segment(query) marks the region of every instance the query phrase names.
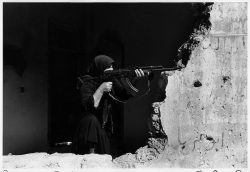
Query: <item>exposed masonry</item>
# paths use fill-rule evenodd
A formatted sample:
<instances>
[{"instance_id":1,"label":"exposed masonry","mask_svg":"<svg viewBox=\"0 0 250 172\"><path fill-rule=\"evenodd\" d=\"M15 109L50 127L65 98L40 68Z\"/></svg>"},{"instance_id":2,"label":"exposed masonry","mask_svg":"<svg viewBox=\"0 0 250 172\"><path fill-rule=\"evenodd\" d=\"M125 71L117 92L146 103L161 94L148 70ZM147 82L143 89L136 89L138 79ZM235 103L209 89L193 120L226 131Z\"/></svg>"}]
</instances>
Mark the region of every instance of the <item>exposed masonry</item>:
<instances>
[{"instance_id":1,"label":"exposed masonry","mask_svg":"<svg viewBox=\"0 0 250 172\"><path fill-rule=\"evenodd\" d=\"M247 30L246 26L247 22L247 3L214 3L210 15L211 27L203 29L201 35L196 35L190 40L200 40L193 50L191 46L184 46L192 49L190 57L184 70L176 72L172 77L169 77L169 83L166 89L167 98L161 108L162 116L161 120L163 128L169 139L168 145L174 148L174 155L178 154L178 163L177 167L220 167L226 168L235 167L247 167L247 161L247 81ZM187 157L191 157L192 161L190 163ZM170 164L176 162L171 159ZM189 52L188 49L183 52ZM167 152L166 155L171 156Z\"/></svg>"}]
</instances>

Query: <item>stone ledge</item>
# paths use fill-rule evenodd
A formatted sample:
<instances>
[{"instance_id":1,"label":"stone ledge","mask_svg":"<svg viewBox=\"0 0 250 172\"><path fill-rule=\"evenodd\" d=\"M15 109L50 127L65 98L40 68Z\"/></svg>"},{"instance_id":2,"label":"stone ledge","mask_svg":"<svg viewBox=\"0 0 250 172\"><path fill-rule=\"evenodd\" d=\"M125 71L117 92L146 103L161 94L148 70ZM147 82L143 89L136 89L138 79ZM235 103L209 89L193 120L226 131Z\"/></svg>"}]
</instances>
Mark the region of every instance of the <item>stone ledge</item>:
<instances>
[{"instance_id":1,"label":"stone ledge","mask_svg":"<svg viewBox=\"0 0 250 172\"><path fill-rule=\"evenodd\" d=\"M115 167L113 163L112 162L112 157L109 155L88 154L84 155L77 155L70 153L56 153L52 154L42 153L29 153L31 154L17 155L12 155L4 156L3 159L3 168L6 169L17 169L22 168L20 169L37 168L54 168L52 169L61 168L59 169L66 168L78 169L81 168L111 168Z\"/></svg>"}]
</instances>

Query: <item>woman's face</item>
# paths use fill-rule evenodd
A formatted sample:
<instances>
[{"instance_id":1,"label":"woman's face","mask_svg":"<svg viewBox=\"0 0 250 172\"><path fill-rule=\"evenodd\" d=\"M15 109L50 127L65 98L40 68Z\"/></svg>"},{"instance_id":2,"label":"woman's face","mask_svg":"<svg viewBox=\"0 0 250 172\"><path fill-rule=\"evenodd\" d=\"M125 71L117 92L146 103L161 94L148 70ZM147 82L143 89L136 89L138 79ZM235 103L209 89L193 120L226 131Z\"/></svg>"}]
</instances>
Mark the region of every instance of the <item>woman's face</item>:
<instances>
[{"instance_id":1,"label":"woman's face","mask_svg":"<svg viewBox=\"0 0 250 172\"><path fill-rule=\"evenodd\" d=\"M111 65L111 66L105 69L104 72L106 71L113 70L113 65Z\"/></svg>"},{"instance_id":2,"label":"woman's face","mask_svg":"<svg viewBox=\"0 0 250 172\"><path fill-rule=\"evenodd\" d=\"M114 62L115 61L111 58L105 55L99 55L95 57L91 65L88 70L88 74L92 76L98 76L103 75L103 72L109 70L113 70L113 66L112 65Z\"/></svg>"}]
</instances>

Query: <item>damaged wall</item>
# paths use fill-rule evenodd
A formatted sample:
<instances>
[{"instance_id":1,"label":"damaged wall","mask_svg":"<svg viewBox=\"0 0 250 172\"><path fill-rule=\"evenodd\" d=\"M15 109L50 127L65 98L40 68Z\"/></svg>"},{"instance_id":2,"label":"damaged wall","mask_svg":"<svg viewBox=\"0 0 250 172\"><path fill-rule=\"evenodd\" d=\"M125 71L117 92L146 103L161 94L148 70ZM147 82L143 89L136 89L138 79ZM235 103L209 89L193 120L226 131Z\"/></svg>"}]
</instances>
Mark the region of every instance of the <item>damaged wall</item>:
<instances>
[{"instance_id":1,"label":"damaged wall","mask_svg":"<svg viewBox=\"0 0 250 172\"><path fill-rule=\"evenodd\" d=\"M234 166L246 167L247 162L247 62L247 3L215 3L212 7L210 14L211 29L205 36L201 35L196 38L201 39L201 43L192 53L185 69L181 71L176 71L174 75L170 77L166 91L167 97L161 107L162 114L161 119L164 130L168 136L169 140L168 144L175 149L180 149L179 156L184 155L192 154L193 161L189 166L186 161L178 165L182 167L188 166L199 167L212 167L216 165L223 167L236 167ZM214 158L218 162L213 162Z\"/></svg>"}]
</instances>

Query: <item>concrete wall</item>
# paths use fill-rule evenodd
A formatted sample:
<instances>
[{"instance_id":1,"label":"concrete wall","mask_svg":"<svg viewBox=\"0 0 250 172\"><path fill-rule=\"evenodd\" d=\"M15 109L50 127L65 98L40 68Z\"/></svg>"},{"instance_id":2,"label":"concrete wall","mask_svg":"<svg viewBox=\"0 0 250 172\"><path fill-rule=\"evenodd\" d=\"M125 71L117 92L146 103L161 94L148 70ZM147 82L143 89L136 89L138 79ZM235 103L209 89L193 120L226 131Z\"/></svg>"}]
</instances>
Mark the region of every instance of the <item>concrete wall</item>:
<instances>
[{"instance_id":1,"label":"concrete wall","mask_svg":"<svg viewBox=\"0 0 250 172\"><path fill-rule=\"evenodd\" d=\"M170 145L177 149L181 144L186 146L181 148L190 153L196 150L199 142L205 139L213 141L214 150L224 149L223 157L227 158L228 164L219 164L222 166L230 167L236 164L246 164L247 151L247 3L215 3L212 8L210 19L212 25L211 30L202 40L200 45L192 53L189 61L185 69L176 72L173 76L169 77L169 81L166 90L167 97L161 106L163 128L168 136ZM206 154L206 149L200 150L202 155ZM218 164L220 163L220 159L218 159Z\"/></svg>"},{"instance_id":2,"label":"concrete wall","mask_svg":"<svg viewBox=\"0 0 250 172\"><path fill-rule=\"evenodd\" d=\"M3 72L3 154L14 153L19 154L36 151L45 151L47 146L48 119L48 108L47 81L48 77L47 58L47 37L45 16L37 17L36 15L40 12L38 8L33 10L38 12L36 13L30 14L31 11L27 5L22 8L14 4L11 6L4 6L4 45L16 47L12 51L17 47L21 50L23 55L19 54L16 59L6 63L4 61ZM18 68L19 63L24 63L24 65L21 73L16 72L15 66ZM8 55L4 60L5 61L14 58ZM18 63L12 66L12 62Z\"/></svg>"},{"instance_id":3,"label":"concrete wall","mask_svg":"<svg viewBox=\"0 0 250 172\"><path fill-rule=\"evenodd\" d=\"M3 154L13 153L14 154L21 154L33 152L48 151L49 127L49 72L48 31L48 22L49 20L57 23L76 27L78 23L78 28L81 29L80 25L86 22L84 13L84 9L76 6L74 10L69 4L59 4L33 3L5 3L3 6L3 41L4 47L10 47L7 54L4 53L3 80ZM12 52L17 49L23 53L14 57ZM84 49L82 42L77 44L80 48ZM79 39L83 36L79 34Z\"/></svg>"}]
</instances>

